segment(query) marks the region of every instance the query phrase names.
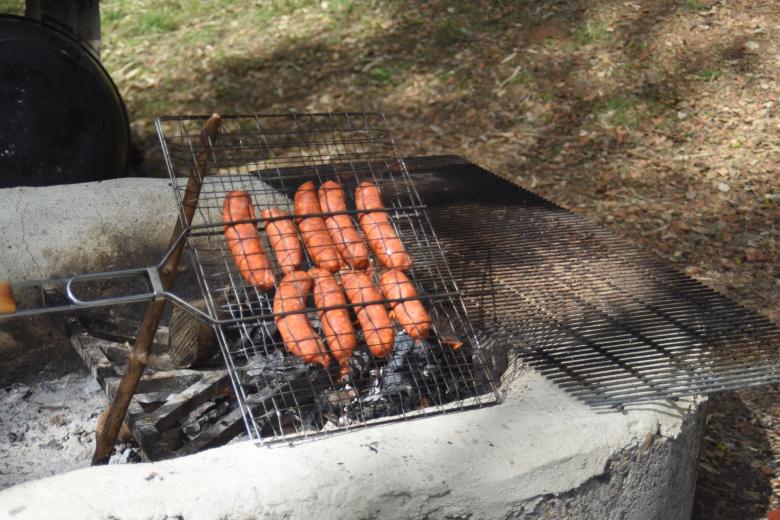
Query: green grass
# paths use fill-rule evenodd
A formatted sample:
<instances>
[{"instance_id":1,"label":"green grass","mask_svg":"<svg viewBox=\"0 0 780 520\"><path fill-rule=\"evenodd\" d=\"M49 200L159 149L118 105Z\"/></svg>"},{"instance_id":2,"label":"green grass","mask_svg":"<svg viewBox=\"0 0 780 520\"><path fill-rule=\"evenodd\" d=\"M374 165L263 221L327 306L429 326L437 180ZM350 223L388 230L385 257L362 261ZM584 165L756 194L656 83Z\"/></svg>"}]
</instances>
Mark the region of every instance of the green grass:
<instances>
[{"instance_id":1,"label":"green grass","mask_svg":"<svg viewBox=\"0 0 780 520\"><path fill-rule=\"evenodd\" d=\"M109 7L105 7L101 9L101 24L103 28L111 28L117 25L122 19L126 14L119 5L112 5Z\"/></svg>"},{"instance_id":2,"label":"green grass","mask_svg":"<svg viewBox=\"0 0 780 520\"><path fill-rule=\"evenodd\" d=\"M723 72L718 69L713 68L709 69L705 69L697 72L696 76L706 81L714 81L718 79L723 76Z\"/></svg>"},{"instance_id":3,"label":"green grass","mask_svg":"<svg viewBox=\"0 0 780 520\"><path fill-rule=\"evenodd\" d=\"M710 6L701 0L683 0L682 6L685 10L689 11L694 12L704 11L710 9Z\"/></svg>"},{"instance_id":4,"label":"green grass","mask_svg":"<svg viewBox=\"0 0 780 520\"><path fill-rule=\"evenodd\" d=\"M24 0L0 0L0 13L5 14L9 14L20 15L24 14L25 6Z\"/></svg>"},{"instance_id":5,"label":"green grass","mask_svg":"<svg viewBox=\"0 0 780 520\"><path fill-rule=\"evenodd\" d=\"M398 83L413 66L413 62L403 61L394 61L381 66L374 67L369 73L369 77L371 81L382 85L388 85Z\"/></svg>"},{"instance_id":6,"label":"green grass","mask_svg":"<svg viewBox=\"0 0 780 520\"><path fill-rule=\"evenodd\" d=\"M262 2L257 2L249 9L249 13L256 22L269 22L279 17L286 15L291 15L303 9L320 11L323 10L328 14L338 16L349 16L359 7L360 3L349 0L331 0L324 3L319 0L266 0ZM230 0L235 3L241 3L240 0ZM204 1L203 4L208 4L208 1Z\"/></svg>"},{"instance_id":7,"label":"green grass","mask_svg":"<svg viewBox=\"0 0 780 520\"><path fill-rule=\"evenodd\" d=\"M393 76L389 69L385 67L376 67L371 71L370 76L373 81L383 84L390 84Z\"/></svg>"},{"instance_id":8,"label":"green grass","mask_svg":"<svg viewBox=\"0 0 780 520\"><path fill-rule=\"evenodd\" d=\"M466 40L467 36L463 28L452 19L446 18L436 23L433 34L433 41L436 47L446 49Z\"/></svg>"},{"instance_id":9,"label":"green grass","mask_svg":"<svg viewBox=\"0 0 780 520\"><path fill-rule=\"evenodd\" d=\"M573 37L574 43L578 46L580 46L592 44L605 38L608 34L608 28L607 24L599 22L594 23L590 22L582 22L575 27Z\"/></svg>"},{"instance_id":10,"label":"green grass","mask_svg":"<svg viewBox=\"0 0 780 520\"><path fill-rule=\"evenodd\" d=\"M611 119L614 124L621 126L632 126L635 118L634 115L635 108L638 103L636 98L631 97L617 96L604 102L602 110L606 112L611 112Z\"/></svg>"},{"instance_id":11,"label":"green grass","mask_svg":"<svg viewBox=\"0 0 780 520\"><path fill-rule=\"evenodd\" d=\"M643 99L637 96L620 96L620 95L602 101L597 107L597 111L603 113L608 113L611 123L617 126L621 126L631 128L638 126L641 122L645 120L663 113L666 107L658 102L653 100Z\"/></svg>"},{"instance_id":12,"label":"green grass","mask_svg":"<svg viewBox=\"0 0 780 520\"><path fill-rule=\"evenodd\" d=\"M154 33L164 33L174 31L179 28L180 24L177 14L165 8L153 9L145 12L140 16L139 23L137 27L139 32L143 34Z\"/></svg>"}]
</instances>

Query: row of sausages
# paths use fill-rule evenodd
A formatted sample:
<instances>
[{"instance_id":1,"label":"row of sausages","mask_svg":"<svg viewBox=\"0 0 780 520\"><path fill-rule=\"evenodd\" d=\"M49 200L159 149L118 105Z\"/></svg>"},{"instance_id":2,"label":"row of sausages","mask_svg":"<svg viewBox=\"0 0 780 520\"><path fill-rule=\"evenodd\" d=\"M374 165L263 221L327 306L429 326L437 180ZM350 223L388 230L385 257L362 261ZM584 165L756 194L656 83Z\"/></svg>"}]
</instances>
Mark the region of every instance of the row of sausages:
<instances>
[{"instance_id":1,"label":"row of sausages","mask_svg":"<svg viewBox=\"0 0 780 520\"><path fill-rule=\"evenodd\" d=\"M414 285L402 271L393 269L384 272L380 277L381 294L366 271L344 271L339 274L341 285L332 273L316 266L308 272L294 271L284 276L277 290L273 308L277 325L285 345L290 352L306 361L327 367L330 363L330 354L339 363L342 377L348 373L348 363L357 343L354 327L346 305L347 299L353 305L366 344L373 355L379 358L386 358L392 350L394 342L394 332L391 320L391 314L412 338L421 339L428 336L430 329L430 317L418 298ZM306 300L312 290L327 349L318 334L312 327L305 313ZM383 298L402 301L390 301L391 313L386 310Z\"/></svg>"},{"instance_id":2,"label":"row of sausages","mask_svg":"<svg viewBox=\"0 0 780 520\"><path fill-rule=\"evenodd\" d=\"M298 187L294 196L295 222L288 213L278 208L263 209L260 217L265 220L268 238L282 273L289 273L299 269L303 261L303 251L298 236L298 229L313 264L334 274L345 266L362 270L369 266L369 252L348 215L344 193L340 185L333 181L325 181L318 191L311 180ZM255 222L240 222L255 220L255 214L250 194L244 191L231 191L226 197L223 208L223 221L234 223L225 227L225 237L240 273L245 280L261 290L268 290L274 287L274 278L270 263L264 252ZM355 189L355 204L359 214L358 221L365 237L381 265L387 268L405 270L411 266L412 260L396 233L384 208L378 187L370 181L364 181Z\"/></svg>"},{"instance_id":3,"label":"row of sausages","mask_svg":"<svg viewBox=\"0 0 780 520\"><path fill-rule=\"evenodd\" d=\"M362 271L370 266L368 250L349 217L343 190L337 182L325 181L318 190L309 180L297 189L294 198L295 221L287 212L277 208L266 209L261 212L270 245L284 276L277 289L274 301L274 312L279 330L289 351L309 362L329 366L331 355L340 364L342 377L347 373L349 361L357 342L353 325L346 305L347 299L353 306L367 346L374 356L384 359L391 352L394 340L391 316L415 339L427 338L430 328L430 317L418 299L414 286L403 271L411 267L412 262L384 209L379 190L374 183L365 180L355 189L355 202L360 226L379 263L387 269L380 277L380 288L376 287L368 274ZM223 209L226 240L242 278L262 290L272 289L275 280L254 222L255 215L250 193L235 190L227 195ZM306 301L312 291L328 349L305 315ZM298 236L298 229L314 266L307 272L299 270L303 260L303 251ZM333 274L346 267L353 268L339 274L341 284ZM382 299L397 300L390 302L391 312L387 311Z\"/></svg>"}]
</instances>

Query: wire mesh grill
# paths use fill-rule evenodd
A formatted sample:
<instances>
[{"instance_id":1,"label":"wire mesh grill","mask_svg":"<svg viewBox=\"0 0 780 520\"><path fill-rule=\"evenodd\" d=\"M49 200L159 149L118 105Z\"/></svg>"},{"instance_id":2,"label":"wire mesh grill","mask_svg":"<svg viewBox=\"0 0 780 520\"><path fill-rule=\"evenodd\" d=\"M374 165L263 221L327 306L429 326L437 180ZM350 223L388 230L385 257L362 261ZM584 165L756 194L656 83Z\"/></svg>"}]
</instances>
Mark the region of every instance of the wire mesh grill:
<instances>
[{"instance_id":1,"label":"wire mesh grill","mask_svg":"<svg viewBox=\"0 0 780 520\"><path fill-rule=\"evenodd\" d=\"M498 395L483 362L482 347L466 315L463 301L409 172L399 156L384 115L375 113L346 114L223 115L219 136L205 148L199 134L207 116L168 116L157 119L157 130L180 210L194 201L187 200L187 177L197 171L193 167L204 148L210 155L187 243L211 317L226 321L215 328L251 438L278 441L330 431L495 403ZM294 248L273 247L273 225L295 221L302 231L307 219L346 217L362 242L374 232L368 215L384 215L413 261L406 272L417 294L414 298L400 293L354 301L348 290L344 303L317 309L308 289L294 288L301 304L291 311L275 299L295 284L280 288L285 258ZM262 284L248 282L247 270L240 270L227 239L223 211L227 194L239 191L250 195L255 213L238 219L230 216L230 225L249 224L259 230L264 251L274 278L273 287L263 290ZM317 337L324 337L330 350L317 362L291 353L290 341L284 342L285 316L304 316ZM319 208L303 211L294 204L296 193L306 181L312 181L314 191L331 180L343 189L346 207L334 212ZM393 311L391 352L376 356L369 337L370 326L361 321L370 303ZM357 344L351 356L334 348L329 342L326 310L347 309L356 331ZM398 304L419 300L430 315L431 331L426 339L415 339L409 329L402 327ZM384 210L359 209L355 189L366 180L380 189ZM321 262L316 250L297 232L303 257L297 271L309 271ZM368 266L359 266L379 288L385 269L375 254L370 254ZM349 269L334 275L345 285Z\"/></svg>"},{"instance_id":2,"label":"wire mesh grill","mask_svg":"<svg viewBox=\"0 0 780 520\"><path fill-rule=\"evenodd\" d=\"M594 406L619 407L626 404L710 393L780 382L780 329L766 318L737 305L716 292L590 222L461 159L447 157L407 161L420 195L424 198L473 323L489 340L521 354L523 361L578 398Z\"/></svg>"}]
</instances>

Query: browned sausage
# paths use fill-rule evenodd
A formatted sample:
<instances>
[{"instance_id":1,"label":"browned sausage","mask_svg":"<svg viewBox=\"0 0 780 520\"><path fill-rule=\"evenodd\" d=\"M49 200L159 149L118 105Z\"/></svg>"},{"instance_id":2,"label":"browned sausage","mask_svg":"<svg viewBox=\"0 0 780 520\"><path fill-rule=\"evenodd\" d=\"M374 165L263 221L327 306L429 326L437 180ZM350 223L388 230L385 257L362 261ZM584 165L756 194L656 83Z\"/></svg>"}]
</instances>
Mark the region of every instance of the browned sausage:
<instances>
[{"instance_id":1,"label":"browned sausage","mask_svg":"<svg viewBox=\"0 0 780 520\"><path fill-rule=\"evenodd\" d=\"M382 295L365 272L355 271L341 273L341 278L347 297L352 304L356 305L355 309L366 343L373 355L379 358L386 358L392 350L394 339L394 332L391 321L384 304L361 305L362 303L381 300Z\"/></svg>"},{"instance_id":2,"label":"browned sausage","mask_svg":"<svg viewBox=\"0 0 780 520\"><path fill-rule=\"evenodd\" d=\"M280 333L287 349L293 354L304 359L306 362L319 364L326 368L330 363L330 358L321 339L311 326L305 313L296 313L274 318ZM278 287L274 300L273 310L275 314L298 311L305 309L305 300L312 287L312 279L306 272L295 271L285 275Z\"/></svg>"},{"instance_id":3,"label":"browned sausage","mask_svg":"<svg viewBox=\"0 0 780 520\"><path fill-rule=\"evenodd\" d=\"M347 308L340 308L323 311L319 311L319 317L328 347L332 355L338 362L341 368L340 373L341 379L349 373L349 361L356 345L356 338L354 328ZM345 305L346 299L342 290L335 278L326 270L319 268L312 268L309 272L314 281L314 288L313 292L315 305L319 309L332 306Z\"/></svg>"},{"instance_id":4,"label":"browned sausage","mask_svg":"<svg viewBox=\"0 0 780 520\"><path fill-rule=\"evenodd\" d=\"M358 269L365 269L369 264L368 251L363 241L355 228L348 214L340 214L325 217L326 228L345 262L353 268ZM330 180L323 183L319 190L319 200L321 209L325 212L339 212L346 211L347 207L345 202L344 193L341 187L337 182Z\"/></svg>"},{"instance_id":5,"label":"browned sausage","mask_svg":"<svg viewBox=\"0 0 780 520\"><path fill-rule=\"evenodd\" d=\"M274 279L268 259L264 252L256 224L252 223L243 223L225 226L224 233L229 248L240 273L246 281L263 290L268 290L274 286ZM245 191L231 191L226 196L223 207L223 222L230 222L254 219L255 215L250 194Z\"/></svg>"},{"instance_id":6,"label":"browned sausage","mask_svg":"<svg viewBox=\"0 0 780 520\"><path fill-rule=\"evenodd\" d=\"M400 302L389 302L396 320L412 338L421 339L428 337L430 329L430 317L422 303L417 299ZM417 298L416 288L406 275L401 270L388 270L380 276L380 285L383 293L387 299Z\"/></svg>"},{"instance_id":7,"label":"browned sausage","mask_svg":"<svg viewBox=\"0 0 780 520\"><path fill-rule=\"evenodd\" d=\"M379 189L373 182L367 180L361 182L355 193L355 203L358 210L383 210L384 206Z\"/></svg>"},{"instance_id":8,"label":"browned sausage","mask_svg":"<svg viewBox=\"0 0 780 520\"><path fill-rule=\"evenodd\" d=\"M295 225L291 218L275 220L266 222L265 227L268 238L271 245L274 250L279 265L283 273L288 273L294 271L299 268L303 260L303 255L301 246ZM288 213L278 208L263 209L260 216L265 219L288 216Z\"/></svg>"},{"instance_id":9,"label":"browned sausage","mask_svg":"<svg viewBox=\"0 0 780 520\"><path fill-rule=\"evenodd\" d=\"M406 270L412 265L412 261L395 231L386 212L363 213L359 218L360 225L368 242L381 264L388 268ZM355 197L357 210L375 210L384 208L379 191L375 184L369 181L364 181L356 188Z\"/></svg>"},{"instance_id":10,"label":"browned sausage","mask_svg":"<svg viewBox=\"0 0 780 520\"><path fill-rule=\"evenodd\" d=\"M297 220L306 248L313 263L331 272L337 272L341 266L341 258L327 230L324 220L321 216L297 218ZM312 181L307 181L298 188L294 196L294 208L296 215L301 215L322 213L317 195L317 192Z\"/></svg>"}]
</instances>

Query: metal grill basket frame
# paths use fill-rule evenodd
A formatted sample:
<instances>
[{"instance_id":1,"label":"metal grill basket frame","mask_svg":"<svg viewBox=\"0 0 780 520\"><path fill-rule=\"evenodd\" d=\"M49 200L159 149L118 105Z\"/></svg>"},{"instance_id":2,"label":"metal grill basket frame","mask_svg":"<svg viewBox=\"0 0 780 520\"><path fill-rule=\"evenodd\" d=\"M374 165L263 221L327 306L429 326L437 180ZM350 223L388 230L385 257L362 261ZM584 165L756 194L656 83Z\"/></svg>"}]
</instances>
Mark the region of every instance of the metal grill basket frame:
<instances>
[{"instance_id":1,"label":"metal grill basket frame","mask_svg":"<svg viewBox=\"0 0 780 520\"><path fill-rule=\"evenodd\" d=\"M185 239L250 437L268 443L320 435L328 432L489 405L499 401L499 393L482 359L483 346L469 321L461 295L412 178L397 149L388 122L382 113L343 113L291 114L222 115L218 137L208 143L201 142L201 130L208 116L160 116L155 123L182 221L185 217L185 206L195 202L187 198L188 176L204 173L192 223ZM273 291L264 292L242 280L224 237L223 203L227 193L238 190L250 193L257 216L263 209L280 208L295 217L292 201L294 191L303 181L312 180L317 185L334 178L343 186L351 219L362 213L355 208L353 191L362 180L370 180L380 188L389 219L414 261L407 273L432 318L433 332L427 344L414 343L397 328L394 353L382 361L358 348L355 356L361 376L340 383L333 371L315 367L288 353L274 330ZM277 285L282 276L264 232L266 221L256 217L266 253L273 265ZM404 379L403 391L385 390L386 376L392 372L394 383ZM209 154L205 170L194 167L205 150ZM309 301L306 311L311 321L317 324L317 313ZM404 359L416 359L423 367L400 367ZM372 254L373 277L378 275L380 265ZM406 357L396 355L402 346L413 353ZM313 265L307 251L303 269ZM276 377L289 372L297 376ZM378 303L393 303L385 298Z\"/></svg>"}]
</instances>

